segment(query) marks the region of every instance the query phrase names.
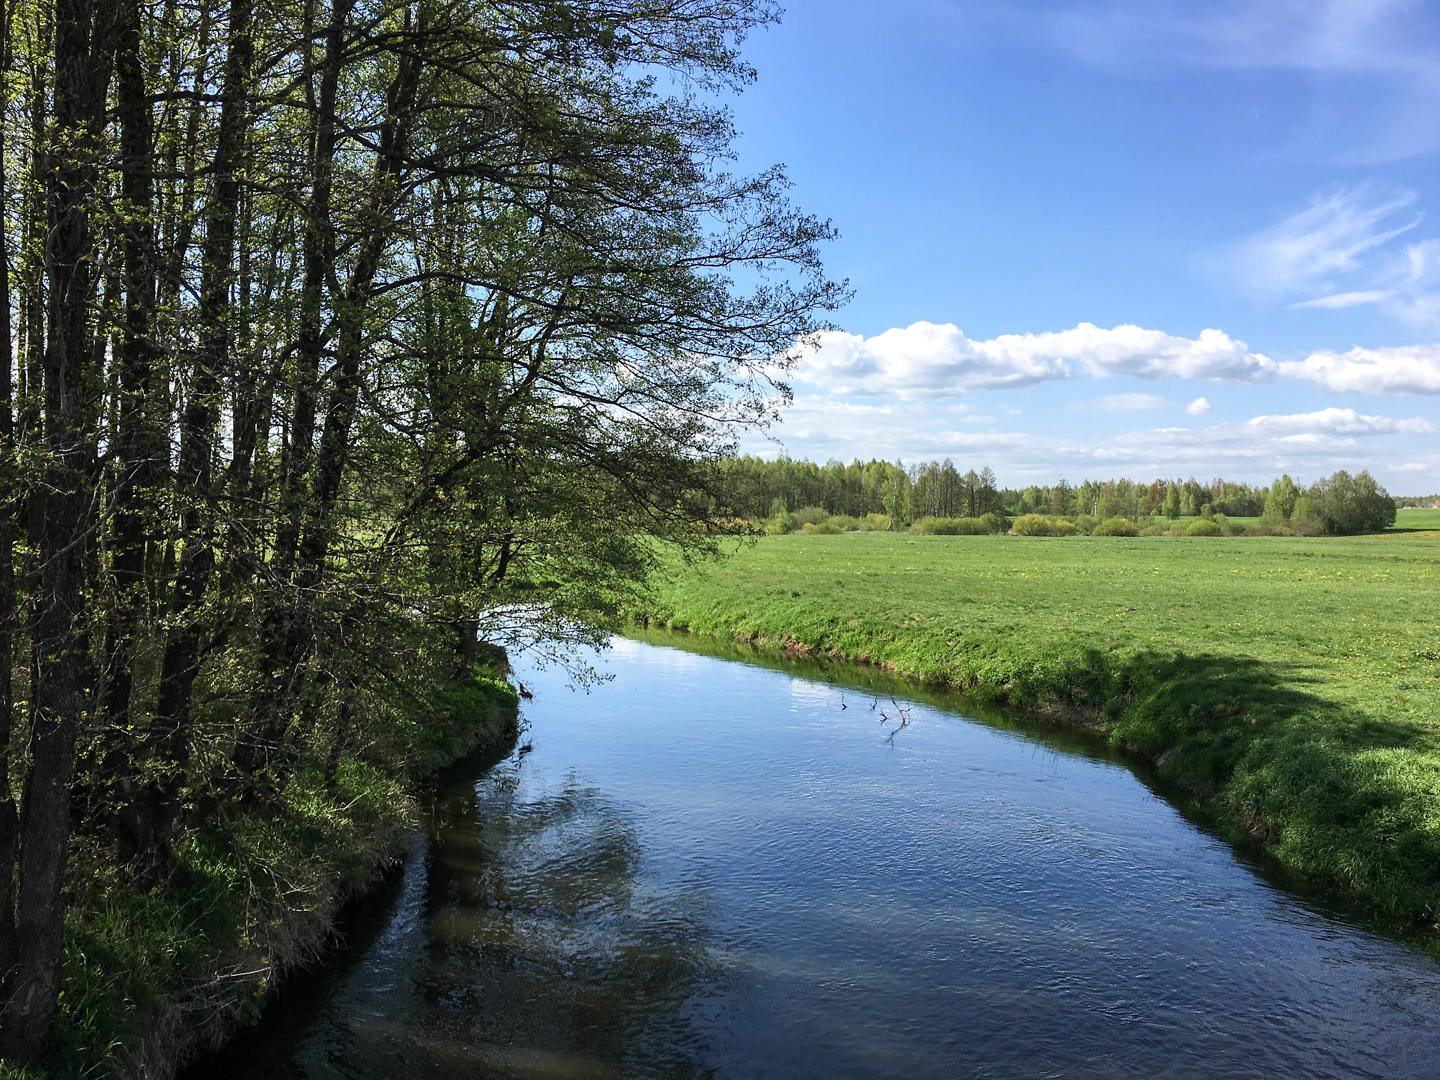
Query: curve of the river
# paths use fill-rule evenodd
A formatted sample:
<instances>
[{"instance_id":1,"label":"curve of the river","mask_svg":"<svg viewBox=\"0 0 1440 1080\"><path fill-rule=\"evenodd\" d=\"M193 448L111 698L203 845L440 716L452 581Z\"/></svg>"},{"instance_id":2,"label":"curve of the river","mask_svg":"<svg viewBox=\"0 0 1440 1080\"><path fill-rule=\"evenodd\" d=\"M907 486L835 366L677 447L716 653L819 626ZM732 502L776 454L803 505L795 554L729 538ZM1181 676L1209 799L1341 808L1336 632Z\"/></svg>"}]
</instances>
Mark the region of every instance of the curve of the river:
<instances>
[{"instance_id":1,"label":"curve of the river","mask_svg":"<svg viewBox=\"0 0 1440 1080\"><path fill-rule=\"evenodd\" d=\"M975 722L854 674L847 684L620 639L602 663L615 677L587 694L572 693L560 672L525 671L529 750L480 775L457 773L438 791L429 836L419 836L403 876L352 931L349 955L280 995L263 1024L204 1067L204 1077L402 1078L419 1077L986 1077L1440 1077L1440 964L1419 950L1367 931L1269 883L1228 846L1193 824L1121 764L1049 736Z\"/></svg>"}]
</instances>

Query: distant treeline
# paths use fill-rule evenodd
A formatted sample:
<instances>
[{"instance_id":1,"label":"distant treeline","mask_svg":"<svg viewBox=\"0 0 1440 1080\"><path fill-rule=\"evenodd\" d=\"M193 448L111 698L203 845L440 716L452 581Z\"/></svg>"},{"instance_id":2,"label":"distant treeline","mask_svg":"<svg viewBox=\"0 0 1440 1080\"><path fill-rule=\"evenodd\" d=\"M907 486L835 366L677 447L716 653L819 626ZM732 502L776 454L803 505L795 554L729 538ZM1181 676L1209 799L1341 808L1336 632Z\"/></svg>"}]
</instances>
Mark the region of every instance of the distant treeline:
<instances>
[{"instance_id":1,"label":"distant treeline","mask_svg":"<svg viewBox=\"0 0 1440 1080\"><path fill-rule=\"evenodd\" d=\"M1203 483L1194 478L1137 482L1125 478L1072 485L1063 478L1052 484L1016 488L1002 487L990 466L962 471L949 459L910 465L879 460L817 463L783 457L770 461L746 455L720 463L732 510L754 522L778 520L818 523L821 517L884 520L883 527L900 528L921 520L1040 514L1058 518L1126 519L1201 517L1261 518L1261 530L1316 534L1353 533L1388 527L1394 520L1396 502L1366 471L1353 475L1343 470L1306 488L1285 474L1270 485L1256 486L1219 478ZM1429 505L1429 501L1406 499L1404 504Z\"/></svg>"}]
</instances>

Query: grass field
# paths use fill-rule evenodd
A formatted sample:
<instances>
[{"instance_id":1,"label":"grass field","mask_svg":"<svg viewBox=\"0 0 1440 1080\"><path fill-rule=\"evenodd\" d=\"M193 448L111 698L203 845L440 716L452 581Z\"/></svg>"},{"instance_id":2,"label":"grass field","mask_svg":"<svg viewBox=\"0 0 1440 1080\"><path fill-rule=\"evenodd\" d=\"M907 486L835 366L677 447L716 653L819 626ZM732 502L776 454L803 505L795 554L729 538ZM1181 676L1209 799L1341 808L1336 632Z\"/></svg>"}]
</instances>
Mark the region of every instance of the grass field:
<instances>
[{"instance_id":1,"label":"grass field","mask_svg":"<svg viewBox=\"0 0 1440 1080\"><path fill-rule=\"evenodd\" d=\"M1440 509L1434 508L1402 508L1397 513L1397 519L1392 529L1398 531L1422 530L1427 531L1440 531Z\"/></svg>"},{"instance_id":2,"label":"grass field","mask_svg":"<svg viewBox=\"0 0 1440 1080\"><path fill-rule=\"evenodd\" d=\"M741 546L720 564L680 570L655 592L650 619L679 628L879 664L911 678L954 687L1037 714L1095 724L1117 745L1148 760L1200 800L1222 831L1265 847L1286 868L1325 883L1377 914L1440 940L1440 625L1440 533L1402 531L1440 525L1440 511L1406 511L1394 533L1354 538L1104 538L934 537L878 533L776 536Z\"/></svg>"}]
</instances>

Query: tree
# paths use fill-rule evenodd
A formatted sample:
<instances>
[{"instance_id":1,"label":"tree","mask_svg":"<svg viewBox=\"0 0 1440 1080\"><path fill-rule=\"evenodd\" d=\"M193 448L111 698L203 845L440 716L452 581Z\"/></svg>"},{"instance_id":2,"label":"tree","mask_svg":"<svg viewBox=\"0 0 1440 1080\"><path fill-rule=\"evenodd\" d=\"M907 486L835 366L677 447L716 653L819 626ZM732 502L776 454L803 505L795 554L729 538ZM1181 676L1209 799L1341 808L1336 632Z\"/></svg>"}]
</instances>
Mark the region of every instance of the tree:
<instances>
[{"instance_id":1,"label":"tree","mask_svg":"<svg viewBox=\"0 0 1440 1080\"><path fill-rule=\"evenodd\" d=\"M1149 484L1146 489L1143 502L1143 509L1145 514L1150 515L1160 513L1165 501L1167 491L1165 482L1159 478Z\"/></svg>"},{"instance_id":2,"label":"tree","mask_svg":"<svg viewBox=\"0 0 1440 1080\"><path fill-rule=\"evenodd\" d=\"M911 516L910 503L910 484L907 476L898 466L885 486L883 496L884 513L889 517L891 529L898 529L908 522Z\"/></svg>"},{"instance_id":3,"label":"tree","mask_svg":"<svg viewBox=\"0 0 1440 1080\"><path fill-rule=\"evenodd\" d=\"M62 892L72 825L139 885L163 884L173 867L174 838L218 802L232 815L278 811L301 756L321 752L332 772L367 744L367 716L414 706L428 681L467 672L479 636L556 649L601 638L666 543L702 553L730 523L723 469L739 429L765 423L785 399L784 370L846 292L825 276L818 255L832 228L789 204L779 168L744 177L725 169L736 136L722 98L754 77L738 51L745 34L775 18L765 0L617 0L593 9L547 0L197 0L193 3L54 0L0 5L0 66L8 85L0 126L0 305L10 356L0 391L0 869L0 1053L19 1062L33 1056L54 1010L60 967ZM786 463L811 502L852 498L850 470ZM32 674L25 709L8 687L12 668Z\"/></svg>"},{"instance_id":4,"label":"tree","mask_svg":"<svg viewBox=\"0 0 1440 1080\"><path fill-rule=\"evenodd\" d=\"M1312 491L1316 515L1324 532L1330 536L1381 531L1393 526L1396 516L1395 502L1366 470L1352 476L1343 469L1316 484Z\"/></svg>"},{"instance_id":5,"label":"tree","mask_svg":"<svg viewBox=\"0 0 1440 1080\"><path fill-rule=\"evenodd\" d=\"M1073 491L1067 481L1062 478L1051 490L1049 505L1049 513L1054 516L1062 516L1073 512L1075 499Z\"/></svg>"},{"instance_id":6,"label":"tree","mask_svg":"<svg viewBox=\"0 0 1440 1080\"><path fill-rule=\"evenodd\" d=\"M1162 506L1165 517L1173 521L1182 516L1182 484L1177 480L1167 484Z\"/></svg>"}]
</instances>

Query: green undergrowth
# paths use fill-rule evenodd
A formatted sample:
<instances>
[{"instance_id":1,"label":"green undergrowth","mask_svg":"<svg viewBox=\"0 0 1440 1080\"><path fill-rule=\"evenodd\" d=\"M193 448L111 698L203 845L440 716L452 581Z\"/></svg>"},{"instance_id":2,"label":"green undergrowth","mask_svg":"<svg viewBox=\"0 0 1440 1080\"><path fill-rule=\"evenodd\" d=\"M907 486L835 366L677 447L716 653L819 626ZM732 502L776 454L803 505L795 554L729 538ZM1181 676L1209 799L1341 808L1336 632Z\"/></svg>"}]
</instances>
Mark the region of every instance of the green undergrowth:
<instances>
[{"instance_id":1,"label":"green undergrowth","mask_svg":"<svg viewBox=\"0 0 1440 1080\"><path fill-rule=\"evenodd\" d=\"M385 748L392 760L344 757L333 784L327 784L319 754L306 759L286 785L279 807L263 816L217 811L176 843L176 867L164 885L143 892L127 884L102 842L79 839L72 857L59 1010L46 1057L28 1071L0 1068L0 1080L168 1076L191 1052L215 1046L236 1027L256 1019L270 990L286 972L313 960L330 943L334 919L346 902L362 893L398 860L416 820L413 796L419 781L468 753L509 747L517 733L517 697L500 668L503 655L467 678L443 684Z\"/></svg>"},{"instance_id":2,"label":"green undergrowth","mask_svg":"<svg viewBox=\"0 0 1440 1080\"><path fill-rule=\"evenodd\" d=\"M1233 840L1261 846L1283 867L1405 933L1440 942L1440 633L1432 613L1440 575L1436 537L1401 533L1349 538L1066 538L903 536L872 533L841 536L777 536L741 546L721 564L675 569L637 617L676 629L755 642L795 654L818 654L878 665L908 678L948 687L1043 718L1093 726L1116 747L1153 763L1164 777L1194 796L1219 829Z\"/></svg>"}]
</instances>

